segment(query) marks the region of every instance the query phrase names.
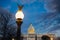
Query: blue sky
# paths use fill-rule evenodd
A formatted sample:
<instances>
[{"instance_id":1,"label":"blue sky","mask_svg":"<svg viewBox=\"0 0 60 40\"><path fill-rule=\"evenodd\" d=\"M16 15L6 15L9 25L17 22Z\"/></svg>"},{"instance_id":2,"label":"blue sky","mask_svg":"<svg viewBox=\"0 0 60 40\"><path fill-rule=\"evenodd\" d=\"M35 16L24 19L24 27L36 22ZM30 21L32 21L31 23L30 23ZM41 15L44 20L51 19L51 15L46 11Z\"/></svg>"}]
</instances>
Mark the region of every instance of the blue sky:
<instances>
[{"instance_id":1,"label":"blue sky","mask_svg":"<svg viewBox=\"0 0 60 40\"><path fill-rule=\"evenodd\" d=\"M21 28L22 32L22 33L26 34L29 26L32 22L32 24L36 30L37 35L38 34L45 33L53 32L51 33L56 32L55 30L58 30L58 32L56 34L60 33L59 32L58 28L60 29L58 25L58 27L55 27L55 25L60 24L59 22L58 24L59 21L58 20L60 20L59 17L60 19L60 16L58 15L60 15L56 8L57 6L57 4L52 3L52 0L44 0L46 1L42 0L0 0L0 7L1 7L5 9L11 13L11 14L15 15L18 9L17 3L20 5L24 5L23 9L22 10L24 14L23 24L22 25L22 30ZM56 29L56 28L57 28L58 29Z\"/></svg>"}]
</instances>

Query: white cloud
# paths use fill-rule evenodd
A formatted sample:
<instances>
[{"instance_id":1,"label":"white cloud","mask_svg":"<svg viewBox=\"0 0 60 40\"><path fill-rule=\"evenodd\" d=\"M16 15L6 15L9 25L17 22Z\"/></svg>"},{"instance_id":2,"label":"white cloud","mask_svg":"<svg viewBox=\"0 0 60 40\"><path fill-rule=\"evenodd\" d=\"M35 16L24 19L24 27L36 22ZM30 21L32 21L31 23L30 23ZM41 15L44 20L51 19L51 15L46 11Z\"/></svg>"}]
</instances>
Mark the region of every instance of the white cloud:
<instances>
[{"instance_id":1,"label":"white cloud","mask_svg":"<svg viewBox=\"0 0 60 40\"><path fill-rule=\"evenodd\" d=\"M16 0L12 0L10 1L17 2L17 0Z\"/></svg>"},{"instance_id":2,"label":"white cloud","mask_svg":"<svg viewBox=\"0 0 60 40\"><path fill-rule=\"evenodd\" d=\"M55 35L60 37L60 30L55 30L57 31L54 31L50 32L55 34Z\"/></svg>"},{"instance_id":3,"label":"white cloud","mask_svg":"<svg viewBox=\"0 0 60 40\"><path fill-rule=\"evenodd\" d=\"M45 2L44 6L48 13L49 12L56 12L57 11L56 7L58 6L54 3L54 0L46 0L43 2Z\"/></svg>"},{"instance_id":4,"label":"white cloud","mask_svg":"<svg viewBox=\"0 0 60 40\"><path fill-rule=\"evenodd\" d=\"M11 7L9 4L6 8L5 6L5 9L10 9Z\"/></svg>"},{"instance_id":5,"label":"white cloud","mask_svg":"<svg viewBox=\"0 0 60 40\"><path fill-rule=\"evenodd\" d=\"M27 4L25 3L29 4L35 2L37 0L16 0L23 4Z\"/></svg>"}]
</instances>

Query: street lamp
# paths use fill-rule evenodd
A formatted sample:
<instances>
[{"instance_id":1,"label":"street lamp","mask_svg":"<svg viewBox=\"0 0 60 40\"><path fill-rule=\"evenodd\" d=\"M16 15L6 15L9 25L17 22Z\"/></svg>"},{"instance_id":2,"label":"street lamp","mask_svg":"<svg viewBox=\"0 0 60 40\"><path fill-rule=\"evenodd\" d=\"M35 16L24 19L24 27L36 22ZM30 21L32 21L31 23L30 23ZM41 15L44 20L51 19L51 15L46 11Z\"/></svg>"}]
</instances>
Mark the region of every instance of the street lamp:
<instances>
[{"instance_id":1,"label":"street lamp","mask_svg":"<svg viewBox=\"0 0 60 40\"><path fill-rule=\"evenodd\" d=\"M21 40L21 25L23 21L22 21L24 17L24 15L22 11L22 7L24 6L20 6L18 5L19 10L17 12L15 16L16 18L16 22L18 27L17 28L17 40Z\"/></svg>"}]
</instances>

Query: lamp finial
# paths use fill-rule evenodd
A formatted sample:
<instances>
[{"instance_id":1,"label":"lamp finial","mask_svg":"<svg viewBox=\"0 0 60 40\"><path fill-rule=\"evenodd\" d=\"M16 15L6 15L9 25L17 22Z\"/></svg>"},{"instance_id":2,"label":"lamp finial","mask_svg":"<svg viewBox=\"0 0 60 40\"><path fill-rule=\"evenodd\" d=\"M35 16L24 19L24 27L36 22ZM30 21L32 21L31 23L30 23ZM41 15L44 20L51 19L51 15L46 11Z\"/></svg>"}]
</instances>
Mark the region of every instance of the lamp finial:
<instances>
[{"instance_id":1,"label":"lamp finial","mask_svg":"<svg viewBox=\"0 0 60 40\"><path fill-rule=\"evenodd\" d=\"M21 6L17 3L19 10L22 10L23 6L22 4Z\"/></svg>"}]
</instances>

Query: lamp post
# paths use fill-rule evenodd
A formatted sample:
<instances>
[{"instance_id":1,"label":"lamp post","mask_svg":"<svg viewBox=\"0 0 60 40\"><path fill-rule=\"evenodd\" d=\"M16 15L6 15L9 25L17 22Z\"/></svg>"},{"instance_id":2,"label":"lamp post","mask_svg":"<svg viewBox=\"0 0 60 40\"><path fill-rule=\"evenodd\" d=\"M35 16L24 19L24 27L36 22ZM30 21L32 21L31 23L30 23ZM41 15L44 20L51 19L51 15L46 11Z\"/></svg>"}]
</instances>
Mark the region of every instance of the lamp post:
<instances>
[{"instance_id":1,"label":"lamp post","mask_svg":"<svg viewBox=\"0 0 60 40\"><path fill-rule=\"evenodd\" d=\"M22 11L22 7L24 6L20 6L18 5L19 10L17 12L15 16L16 18L16 22L18 27L17 28L17 38L16 36L17 40L21 40L21 25L23 21L22 21L24 17L24 15Z\"/></svg>"}]
</instances>

